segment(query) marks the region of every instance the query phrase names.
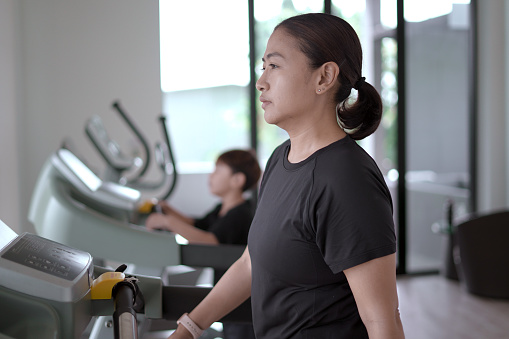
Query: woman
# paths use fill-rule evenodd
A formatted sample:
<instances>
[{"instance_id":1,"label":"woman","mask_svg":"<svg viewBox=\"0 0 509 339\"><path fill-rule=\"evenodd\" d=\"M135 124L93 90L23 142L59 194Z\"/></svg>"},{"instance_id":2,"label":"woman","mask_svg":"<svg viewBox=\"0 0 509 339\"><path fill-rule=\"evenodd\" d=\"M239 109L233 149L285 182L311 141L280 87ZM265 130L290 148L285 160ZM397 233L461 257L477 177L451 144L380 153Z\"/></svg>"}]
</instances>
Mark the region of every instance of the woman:
<instances>
[{"instance_id":1,"label":"woman","mask_svg":"<svg viewBox=\"0 0 509 339\"><path fill-rule=\"evenodd\" d=\"M197 338L201 330L231 311L251 295L253 322L257 338L342 338L399 339L404 337L398 309L395 270L395 254L396 248L390 195L380 172L373 160L354 142L373 133L380 122L382 107L379 93L361 76L362 52L359 40L353 28L342 19L326 14L307 14L287 19L277 26L269 39L263 60L264 72L257 83L265 120L287 131L290 139L276 149L267 164L261 185L257 210L250 231L248 245L242 257L231 267L212 291L191 313L183 315L172 338ZM347 103L352 87L358 90L358 99L352 103Z\"/></svg>"}]
</instances>

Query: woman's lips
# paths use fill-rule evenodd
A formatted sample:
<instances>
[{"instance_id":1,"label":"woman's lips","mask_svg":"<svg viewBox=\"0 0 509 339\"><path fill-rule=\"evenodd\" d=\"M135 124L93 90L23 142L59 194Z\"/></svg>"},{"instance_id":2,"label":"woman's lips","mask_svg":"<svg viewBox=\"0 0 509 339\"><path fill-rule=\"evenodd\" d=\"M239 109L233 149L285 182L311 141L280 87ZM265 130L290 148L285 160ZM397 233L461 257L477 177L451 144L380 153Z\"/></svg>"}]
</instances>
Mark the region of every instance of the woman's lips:
<instances>
[{"instance_id":1,"label":"woman's lips","mask_svg":"<svg viewBox=\"0 0 509 339\"><path fill-rule=\"evenodd\" d=\"M268 100L264 98L260 97L260 101L262 102L262 109L265 109L267 105L269 105L271 102Z\"/></svg>"}]
</instances>

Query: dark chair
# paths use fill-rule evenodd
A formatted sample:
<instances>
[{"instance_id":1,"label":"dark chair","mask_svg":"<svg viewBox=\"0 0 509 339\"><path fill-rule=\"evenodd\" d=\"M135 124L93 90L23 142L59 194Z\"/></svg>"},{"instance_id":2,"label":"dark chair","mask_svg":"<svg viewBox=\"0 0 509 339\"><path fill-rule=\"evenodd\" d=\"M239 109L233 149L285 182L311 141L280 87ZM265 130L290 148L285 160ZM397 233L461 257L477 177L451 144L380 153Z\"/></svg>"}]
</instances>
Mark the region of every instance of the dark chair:
<instances>
[{"instance_id":1,"label":"dark chair","mask_svg":"<svg viewBox=\"0 0 509 339\"><path fill-rule=\"evenodd\" d=\"M472 218L457 225L456 233L457 237L457 245L459 249L459 262L456 262L461 281L465 284L467 289L470 293L486 297L501 298L509 298L509 211L502 211L481 215L477 215Z\"/></svg>"}]
</instances>

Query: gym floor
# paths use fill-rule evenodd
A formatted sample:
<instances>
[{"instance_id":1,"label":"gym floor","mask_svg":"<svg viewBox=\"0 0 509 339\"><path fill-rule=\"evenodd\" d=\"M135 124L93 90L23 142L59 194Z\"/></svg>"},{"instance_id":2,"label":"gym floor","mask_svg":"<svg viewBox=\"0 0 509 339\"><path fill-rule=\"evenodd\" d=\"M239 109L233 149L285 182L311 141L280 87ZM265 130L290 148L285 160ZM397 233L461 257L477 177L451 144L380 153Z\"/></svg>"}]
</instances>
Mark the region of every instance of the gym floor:
<instances>
[{"instance_id":1,"label":"gym floor","mask_svg":"<svg viewBox=\"0 0 509 339\"><path fill-rule=\"evenodd\" d=\"M398 288L401 316L407 339L509 339L509 300L492 299L475 296L467 292L465 288L455 281L447 279L440 275L426 275L424 276L416 276L398 277ZM152 339L167 338L168 332L151 333L148 338Z\"/></svg>"},{"instance_id":2,"label":"gym floor","mask_svg":"<svg viewBox=\"0 0 509 339\"><path fill-rule=\"evenodd\" d=\"M450 280L440 275L427 275L429 276L398 277L398 288L401 316L407 339L509 339L509 300L495 299L481 297L470 294L465 288L456 281Z\"/></svg>"}]
</instances>

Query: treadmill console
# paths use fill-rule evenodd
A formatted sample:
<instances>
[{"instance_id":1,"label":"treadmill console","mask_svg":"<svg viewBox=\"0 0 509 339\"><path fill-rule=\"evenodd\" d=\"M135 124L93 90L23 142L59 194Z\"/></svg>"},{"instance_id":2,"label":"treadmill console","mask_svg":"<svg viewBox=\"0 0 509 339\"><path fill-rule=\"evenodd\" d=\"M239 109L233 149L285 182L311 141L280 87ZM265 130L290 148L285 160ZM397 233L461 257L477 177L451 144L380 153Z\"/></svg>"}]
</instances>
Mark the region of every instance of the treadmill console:
<instances>
[{"instance_id":1,"label":"treadmill console","mask_svg":"<svg viewBox=\"0 0 509 339\"><path fill-rule=\"evenodd\" d=\"M29 233L24 233L11 241L0 250L0 285L7 288L32 296L58 301L68 302L80 299L88 292L92 277L92 258L90 254ZM8 228L4 223L0 221L0 228Z\"/></svg>"}]
</instances>

